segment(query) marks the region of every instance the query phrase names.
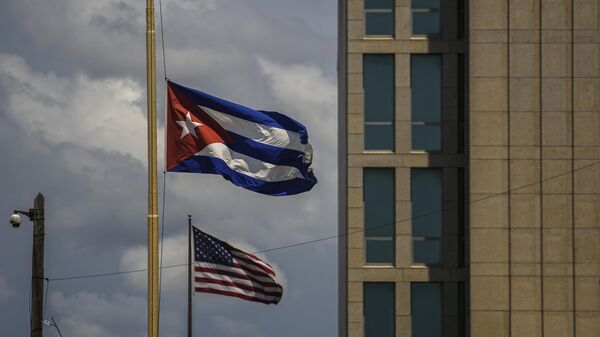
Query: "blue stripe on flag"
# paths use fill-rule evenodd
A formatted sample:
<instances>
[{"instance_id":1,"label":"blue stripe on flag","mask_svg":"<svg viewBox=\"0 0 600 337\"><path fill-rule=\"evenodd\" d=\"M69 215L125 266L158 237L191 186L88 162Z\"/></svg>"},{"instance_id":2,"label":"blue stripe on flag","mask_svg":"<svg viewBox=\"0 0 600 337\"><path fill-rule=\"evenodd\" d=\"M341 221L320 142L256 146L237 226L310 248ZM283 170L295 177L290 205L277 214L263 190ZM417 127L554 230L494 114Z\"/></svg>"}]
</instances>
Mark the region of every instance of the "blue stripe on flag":
<instances>
[{"instance_id":1,"label":"blue stripe on flag","mask_svg":"<svg viewBox=\"0 0 600 337\"><path fill-rule=\"evenodd\" d=\"M272 111L261 111L252 109L205 93L197 90L180 85L174 82L168 82L178 89L183 92L198 105L205 106L214 110L256 123L279 128L298 133L303 144L308 143L308 134L306 128L299 122L280 113Z\"/></svg>"},{"instance_id":2,"label":"blue stripe on flag","mask_svg":"<svg viewBox=\"0 0 600 337\"><path fill-rule=\"evenodd\" d=\"M223 160L214 157L198 156L192 156L170 170L173 172L198 172L221 175L226 179L230 181L237 186L267 195L278 196L298 194L310 190L317 182L316 178L310 171L308 174L309 179L303 179L297 178L289 180L276 182L268 182L247 176L231 169Z\"/></svg>"},{"instance_id":3,"label":"blue stripe on flag","mask_svg":"<svg viewBox=\"0 0 600 337\"><path fill-rule=\"evenodd\" d=\"M230 135L234 141L233 143L227 143L227 147L234 151L254 158L258 160L276 165L294 166L304 174L307 172L309 164L304 162L304 153L299 151L282 148L265 144L259 143L231 132Z\"/></svg>"}]
</instances>

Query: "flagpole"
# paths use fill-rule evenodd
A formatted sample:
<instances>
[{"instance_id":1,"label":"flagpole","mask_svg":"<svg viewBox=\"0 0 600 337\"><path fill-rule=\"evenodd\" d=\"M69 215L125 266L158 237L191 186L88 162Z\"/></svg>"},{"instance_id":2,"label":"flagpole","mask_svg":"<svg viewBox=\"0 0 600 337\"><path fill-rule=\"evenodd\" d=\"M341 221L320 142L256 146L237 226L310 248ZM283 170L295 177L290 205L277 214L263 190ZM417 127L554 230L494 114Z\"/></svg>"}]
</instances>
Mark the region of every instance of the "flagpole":
<instances>
[{"instance_id":1,"label":"flagpole","mask_svg":"<svg viewBox=\"0 0 600 337\"><path fill-rule=\"evenodd\" d=\"M188 324L188 337L192 337L192 312L193 308L192 303L192 296L193 292L192 287L193 282L192 281L192 221L192 215L188 213L188 318L187 316Z\"/></svg>"},{"instance_id":2,"label":"flagpole","mask_svg":"<svg viewBox=\"0 0 600 337\"><path fill-rule=\"evenodd\" d=\"M155 45L154 0L146 0L146 54L147 76L147 122L148 144L148 217L147 221L148 227L148 297L147 301L148 307L148 337L158 337L158 290L159 286L158 267L158 201L157 174L157 146L156 123L156 68Z\"/></svg>"}]
</instances>

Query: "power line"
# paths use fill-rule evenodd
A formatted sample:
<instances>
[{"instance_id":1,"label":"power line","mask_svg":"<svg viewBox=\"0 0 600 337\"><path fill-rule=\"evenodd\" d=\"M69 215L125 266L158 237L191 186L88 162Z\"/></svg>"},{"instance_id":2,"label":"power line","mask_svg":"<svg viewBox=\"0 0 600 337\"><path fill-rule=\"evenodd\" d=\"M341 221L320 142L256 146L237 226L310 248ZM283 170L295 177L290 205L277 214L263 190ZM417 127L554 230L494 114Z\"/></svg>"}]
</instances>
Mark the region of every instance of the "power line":
<instances>
[{"instance_id":1,"label":"power line","mask_svg":"<svg viewBox=\"0 0 600 337\"><path fill-rule=\"evenodd\" d=\"M254 254L258 253L262 253L280 250L307 245L336 238L358 233L373 229L391 225L398 223L405 222L439 213L448 210L458 208L458 206L449 207L403 219L398 221L372 226L366 228L344 233L291 244L253 252ZM539 184L594 166L600 163L600 159L591 163L569 171L514 188L506 191L500 192L478 199L468 202L472 204L493 198ZM106 273L81 275L56 278L49 278L50 281L58 281L90 278L103 277L117 275L128 274L147 271L147 269L140 269ZM187 266L189 263L182 263L180 264L169 265L161 267L161 269L166 269Z\"/></svg>"}]
</instances>

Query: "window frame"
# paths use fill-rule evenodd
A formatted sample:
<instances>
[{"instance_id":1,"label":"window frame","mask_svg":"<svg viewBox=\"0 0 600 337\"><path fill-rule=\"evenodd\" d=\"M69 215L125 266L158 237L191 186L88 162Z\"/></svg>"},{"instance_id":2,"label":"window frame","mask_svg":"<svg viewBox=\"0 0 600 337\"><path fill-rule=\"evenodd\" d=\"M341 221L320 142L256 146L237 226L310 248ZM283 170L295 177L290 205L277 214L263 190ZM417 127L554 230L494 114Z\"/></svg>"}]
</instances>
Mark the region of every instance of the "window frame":
<instances>
[{"instance_id":1,"label":"window frame","mask_svg":"<svg viewBox=\"0 0 600 337\"><path fill-rule=\"evenodd\" d=\"M363 282L363 335L366 337L372 337L367 334L367 314L366 305L367 301L366 299L368 291L366 289L368 285L385 285L390 287L392 292L392 304L390 308L392 313L391 317L391 321L393 326L392 329L392 333L391 337L395 336L396 324L396 286L395 282Z\"/></svg>"},{"instance_id":2,"label":"window frame","mask_svg":"<svg viewBox=\"0 0 600 337\"><path fill-rule=\"evenodd\" d=\"M396 24L395 13L395 0L392 0L392 4L391 8L365 8L368 0L364 0L363 7L363 15L364 29L363 34L366 39L393 39L395 36L395 28ZM391 34L368 34L367 29L368 20L366 15L371 13L390 13L392 20L392 30Z\"/></svg>"},{"instance_id":3,"label":"window frame","mask_svg":"<svg viewBox=\"0 0 600 337\"><path fill-rule=\"evenodd\" d=\"M392 53L362 53L363 73L363 81L362 85L363 93L363 152L377 152L394 153L396 150L396 131L395 129L396 125L395 121L396 111L396 78L395 74L396 70L396 54ZM391 90L391 118L387 121L382 120L372 121L367 121L367 92L366 79L367 59L372 56L386 56L391 58L391 66L392 68L390 72L392 81ZM387 148L375 148L373 149L367 148L367 126L390 126L392 135L391 138L391 147Z\"/></svg>"},{"instance_id":4,"label":"window frame","mask_svg":"<svg viewBox=\"0 0 600 337\"><path fill-rule=\"evenodd\" d=\"M439 310L440 316L438 317L439 325L440 337L444 335L444 299L444 287L443 282L432 282L410 282L410 303L411 307L410 311L411 315L411 337L419 337L415 335L415 331L414 327L416 326L415 321L416 316L414 311L415 309L415 295L414 286L418 284L424 284L437 285L439 288ZM429 321L431 322L431 318Z\"/></svg>"},{"instance_id":5,"label":"window frame","mask_svg":"<svg viewBox=\"0 0 600 337\"><path fill-rule=\"evenodd\" d=\"M395 229L396 221L396 187L395 189L396 181L396 171L394 167L363 167L363 227L364 231L363 240L364 245L363 256L363 262L365 266L386 266L391 267L395 266L397 262L396 255L396 227ZM377 170L386 171L391 172L393 186L391 199L392 201L392 223L389 224L390 226L393 232L389 235L368 235L370 229L367 225L367 221L366 217L367 213L366 196L366 176L365 172L370 171L375 171ZM391 262L369 262L367 258L368 256L368 247L367 243L370 241L391 241L392 243ZM378 224L374 225L376 229L379 226L384 227L389 225L387 224Z\"/></svg>"},{"instance_id":6,"label":"window frame","mask_svg":"<svg viewBox=\"0 0 600 337\"><path fill-rule=\"evenodd\" d=\"M419 214L414 214L413 210L414 206L413 203L415 184L413 177L413 172L420 171L434 171L438 173L440 182L440 187L439 194L441 209L438 211L441 213L440 222L440 231L439 236L432 236L428 235L424 236L414 236L414 228L415 224L411 220L411 266L432 267L442 267L444 264L444 219L443 205L444 179L443 168L437 167L425 167L421 168L410 168L411 197L411 216L414 217L422 216ZM415 261L415 241L439 241L439 249L438 262L434 263L418 262Z\"/></svg>"},{"instance_id":7,"label":"window frame","mask_svg":"<svg viewBox=\"0 0 600 337\"><path fill-rule=\"evenodd\" d=\"M411 38L436 40L442 38L442 0L440 0L439 7L421 8L417 8L413 7L413 2L416 0L411 0L410 9L411 7L411 18L410 16L411 23ZM438 23L439 31L433 34L416 34L414 31L414 14L416 13L423 14L427 13L431 14L432 13L439 13L438 18L439 18Z\"/></svg>"},{"instance_id":8,"label":"window frame","mask_svg":"<svg viewBox=\"0 0 600 337\"><path fill-rule=\"evenodd\" d=\"M443 145L444 125L443 121L444 101L444 89L443 85L444 77L443 71L444 69L443 54L439 53L427 54L420 53L410 54L410 79L411 101L411 109L410 113L411 117L411 138L410 151L415 152L438 153L443 152ZM415 90L413 84L413 72L414 74L413 60L421 56L434 56L439 58L439 100L440 104L439 121L436 122L420 121L414 119L415 114L413 100L413 90ZM418 149L414 149L414 130L415 126L430 126L439 128L439 142L436 150Z\"/></svg>"}]
</instances>

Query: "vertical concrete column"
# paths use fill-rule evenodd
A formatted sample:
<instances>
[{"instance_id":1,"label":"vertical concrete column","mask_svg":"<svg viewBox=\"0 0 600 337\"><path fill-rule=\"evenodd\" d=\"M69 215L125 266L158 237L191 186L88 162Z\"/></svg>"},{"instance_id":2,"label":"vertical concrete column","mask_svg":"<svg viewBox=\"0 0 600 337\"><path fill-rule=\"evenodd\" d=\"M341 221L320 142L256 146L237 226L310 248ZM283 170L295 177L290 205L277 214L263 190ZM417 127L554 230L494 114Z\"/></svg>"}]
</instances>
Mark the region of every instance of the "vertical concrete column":
<instances>
[{"instance_id":1,"label":"vertical concrete column","mask_svg":"<svg viewBox=\"0 0 600 337\"><path fill-rule=\"evenodd\" d=\"M469 61L470 151L470 284L471 336L476 337L499 337L509 336L509 289L508 266L509 259L508 204L508 197L501 193L508 190L508 103L507 54L508 0L479 0L470 2L469 18L470 26Z\"/></svg>"},{"instance_id":2,"label":"vertical concrete column","mask_svg":"<svg viewBox=\"0 0 600 337\"><path fill-rule=\"evenodd\" d=\"M572 176L573 182L573 207L574 275L574 296L575 324L574 329L576 337L589 337L597 335L600 330L600 248L600 187L600 165L594 165L600 158L600 99L598 94L600 90L600 38L599 5L597 0L575 0L573 15L573 52L572 56L573 66L573 126L575 131L573 135L573 166L576 171Z\"/></svg>"}]
</instances>

